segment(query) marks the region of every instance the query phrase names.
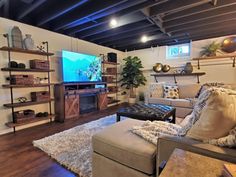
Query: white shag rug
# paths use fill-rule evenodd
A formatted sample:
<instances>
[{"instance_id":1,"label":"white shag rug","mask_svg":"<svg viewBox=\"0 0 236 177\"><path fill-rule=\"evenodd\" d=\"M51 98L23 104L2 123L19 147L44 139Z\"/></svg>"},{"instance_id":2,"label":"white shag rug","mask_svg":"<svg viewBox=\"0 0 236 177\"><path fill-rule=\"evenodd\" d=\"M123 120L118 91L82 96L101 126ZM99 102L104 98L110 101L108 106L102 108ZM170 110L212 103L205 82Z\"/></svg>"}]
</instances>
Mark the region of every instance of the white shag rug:
<instances>
[{"instance_id":1,"label":"white shag rug","mask_svg":"<svg viewBox=\"0 0 236 177\"><path fill-rule=\"evenodd\" d=\"M116 121L116 115L112 115L84 124L67 130L42 139L33 141L33 145L46 153L62 165L77 174L81 177L92 177L92 166L91 168L92 160L92 152L91 139L94 134L106 127L115 123Z\"/></svg>"},{"instance_id":2,"label":"white shag rug","mask_svg":"<svg viewBox=\"0 0 236 177\"><path fill-rule=\"evenodd\" d=\"M46 153L62 165L77 174L81 177L92 177L92 150L91 139L94 134L106 127L115 123L116 123L116 116L115 114L100 119L95 121L94 121L81 125L75 127L53 135L37 140L33 141L33 145ZM176 119L178 125L180 119ZM123 116L122 119L126 119Z\"/></svg>"}]
</instances>

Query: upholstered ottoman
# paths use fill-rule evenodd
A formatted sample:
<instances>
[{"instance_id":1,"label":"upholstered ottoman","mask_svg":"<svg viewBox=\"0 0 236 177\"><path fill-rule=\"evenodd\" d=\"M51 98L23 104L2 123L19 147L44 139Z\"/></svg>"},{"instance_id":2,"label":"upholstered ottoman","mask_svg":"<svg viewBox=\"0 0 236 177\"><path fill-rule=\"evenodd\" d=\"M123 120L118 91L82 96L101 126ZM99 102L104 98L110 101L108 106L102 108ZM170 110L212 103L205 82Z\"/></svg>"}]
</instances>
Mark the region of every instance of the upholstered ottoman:
<instances>
[{"instance_id":1,"label":"upholstered ottoman","mask_svg":"<svg viewBox=\"0 0 236 177\"><path fill-rule=\"evenodd\" d=\"M132 119L127 119L111 126L106 128L97 134L93 136L92 142L93 148L93 170L93 177L146 177L155 176L156 162L156 146L148 142L136 135L129 130L136 125L142 125L143 121Z\"/></svg>"}]
</instances>

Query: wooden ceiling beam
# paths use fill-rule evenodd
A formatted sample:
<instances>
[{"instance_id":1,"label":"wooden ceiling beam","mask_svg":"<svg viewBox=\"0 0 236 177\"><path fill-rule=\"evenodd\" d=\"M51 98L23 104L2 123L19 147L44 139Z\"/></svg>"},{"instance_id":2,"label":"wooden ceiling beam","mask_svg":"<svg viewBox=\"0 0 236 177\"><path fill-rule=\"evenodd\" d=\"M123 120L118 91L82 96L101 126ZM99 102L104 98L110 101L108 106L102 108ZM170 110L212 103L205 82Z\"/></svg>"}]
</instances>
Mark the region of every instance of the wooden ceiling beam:
<instances>
[{"instance_id":1,"label":"wooden ceiling beam","mask_svg":"<svg viewBox=\"0 0 236 177\"><path fill-rule=\"evenodd\" d=\"M66 2L62 4L63 3L58 3L58 5L53 8L48 12L42 15L40 19L37 23L37 26L41 26L50 21L54 20L54 19L59 17L75 9L89 1L90 0L83 0L77 1L71 0L67 0Z\"/></svg>"},{"instance_id":2,"label":"wooden ceiling beam","mask_svg":"<svg viewBox=\"0 0 236 177\"><path fill-rule=\"evenodd\" d=\"M140 12L135 12L137 13L134 13L122 16L118 18L117 19L118 25L117 25L116 29L123 26L138 22L146 19L146 16L144 15ZM99 34L106 31L113 30L115 29L110 27L109 24L105 24L102 26L90 29L87 30L76 34L82 39L84 38L98 34Z\"/></svg>"},{"instance_id":3,"label":"wooden ceiling beam","mask_svg":"<svg viewBox=\"0 0 236 177\"><path fill-rule=\"evenodd\" d=\"M139 38L143 35L158 34L163 34L155 27L153 28L148 28L150 29L145 28L142 30L138 29L140 30L133 31L126 33L121 34L123 35L119 35L111 37L110 38L105 40L95 41L97 43L103 45L103 44L106 45L111 45L116 43L122 40L126 40L126 39L131 37L136 38L136 37Z\"/></svg>"},{"instance_id":4,"label":"wooden ceiling beam","mask_svg":"<svg viewBox=\"0 0 236 177\"><path fill-rule=\"evenodd\" d=\"M165 22L180 18L189 16L205 12L210 11L214 9L216 9L236 4L236 1L234 0L218 0L216 5L215 6L210 3L206 3L195 7L190 8L174 13L168 14L163 17L163 19Z\"/></svg>"},{"instance_id":5,"label":"wooden ceiling beam","mask_svg":"<svg viewBox=\"0 0 236 177\"><path fill-rule=\"evenodd\" d=\"M207 29L208 30L223 29L227 29L233 27L236 29L236 18L235 20L227 21L222 23L222 22L217 23L215 24L211 24L203 26L201 26L195 27L197 26L188 29L184 29L176 32L171 33L173 36L183 34L198 32L199 34L202 30L203 31Z\"/></svg>"},{"instance_id":6,"label":"wooden ceiling beam","mask_svg":"<svg viewBox=\"0 0 236 177\"><path fill-rule=\"evenodd\" d=\"M108 32L106 31L98 35L87 38L84 39L97 43L95 42L101 43L105 42L109 42L117 38L120 38L127 34L134 34L134 33L146 30L159 30L154 25L147 23L149 24L138 22L138 24L142 24L139 26L134 24L132 25L136 27L134 28L133 28L128 25L124 27L118 28L120 29L115 29ZM145 24L147 25L142 25Z\"/></svg>"},{"instance_id":7,"label":"wooden ceiling beam","mask_svg":"<svg viewBox=\"0 0 236 177\"><path fill-rule=\"evenodd\" d=\"M220 8L205 12L197 14L191 15L181 18L166 22L163 23L163 26L166 28L168 28L181 25L184 24L193 23L191 22L196 22L196 23L203 20L207 19L211 19L212 18L217 17L217 18L221 16L233 14L235 15L236 9L236 3L235 5L229 6L224 7Z\"/></svg>"},{"instance_id":8,"label":"wooden ceiling beam","mask_svg":"<svg viewBox=\"0 0 236 177\"><path fill-rule=\"evenodd\" d=\"M180 31L184 29L191 29L193 28L202 26L202 27L215 24L216 25L220 25L218 24L223 23L228 21L235 20L236 18L236 12L232 14L230 14L222 15L218 17L214 17L207 19L203 19L197 22L192 22L185 24L180 25L172 27L166 27L166 31L170 33L177 32L175 31Z\"/></svg>"},{"instance_id":9,"label":"wooden ceiling beam","mask_svg":"<svg viewBox=\"0 0 236 177\"><path fill-rule=\"evenodd\" d=\"M26 6L28 7L23 8L18 14L17 16L17 20L22 20L22 19L33 11L47 1L48 0L38 0L33 3Z\"/></svg>"},{"instance_id":10,"label":"wooden ceiling beam","mask_svg":"<svg viewBox=\"0 0 236 177\"><path fill-rule=\"evenodd\" d=\"M164 3L154 6L150 8L150 16L152 17L165 14L166 13L175 12L188 8L200 5L202 4L211 2L211 0L176 0L174 1L168 1Z\"/></svg>"},{"instance_id":11,"label":"wooden ceiling beam","mask_svg":"<svg viewBox=\"0 0 236 177\"><path fill-rule=\"evenodd\" d=\"M118 18L125 15L132 13L134 13L145 7L148 7L157 4L161 2L160 0L159 1L153 0L148 0L150 1L146 1L124 9L120 11L110 15L100 18L96 20L96 23L92 22L88 22L84 24L75 26L75 27L65 30L65 33L70 35L84 31L89 30L87 29L97 28L99 26L106 24L108 24L111 18L114 17L118 17Z\"/></svg>"},{"instance_id":12,"label":"wooden ceiling beam","mask_svg":"<svg viewBox=\"0 0 236 177\"><path fill-rule=\"evenodd\" d=\"M93 0L95 1L91 1L89 4L85 4L81 10L80 8L80 13L76 10L70 12L61 17L59 20L54 22L54 27L52 28L56 31L63 29L68 29L81 24L91 21L91 17L99 14L100 13L105 12L110 8L114 7L127 1L128 0L103 0L101 4L101 1L99 0ZM105 16L106 14L104 13L103 15Z\"/></svg>"}]
</instances>

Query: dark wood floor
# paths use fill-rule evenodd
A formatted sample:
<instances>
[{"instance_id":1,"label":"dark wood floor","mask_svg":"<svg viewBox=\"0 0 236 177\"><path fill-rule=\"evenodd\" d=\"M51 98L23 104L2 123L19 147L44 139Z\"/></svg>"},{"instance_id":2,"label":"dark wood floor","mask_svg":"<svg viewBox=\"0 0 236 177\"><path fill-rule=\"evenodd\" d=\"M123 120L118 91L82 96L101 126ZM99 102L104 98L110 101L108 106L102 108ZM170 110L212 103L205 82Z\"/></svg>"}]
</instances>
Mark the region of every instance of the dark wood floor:
<instances>
[{"instance_id":1,"label":"dark wood floor","mask_svg":"<svg viewBox=\"0 0 236 177\"><path fill-rule=\"evenodd\" d=\"M119 106L115 106L104 111L97 113L90 114L89 116L84 116L78 119L74 119L68 120L64 123L54 123L56 122L41 125L30 128L16 132L16 134L12 133L0 136L0 177L72 177L77 176L66 169L53 160L47 155L43 152L32 145L32 141L48 136L90 121L95 120L108 115L114 114Z\"/></svg>"}]
</instances>

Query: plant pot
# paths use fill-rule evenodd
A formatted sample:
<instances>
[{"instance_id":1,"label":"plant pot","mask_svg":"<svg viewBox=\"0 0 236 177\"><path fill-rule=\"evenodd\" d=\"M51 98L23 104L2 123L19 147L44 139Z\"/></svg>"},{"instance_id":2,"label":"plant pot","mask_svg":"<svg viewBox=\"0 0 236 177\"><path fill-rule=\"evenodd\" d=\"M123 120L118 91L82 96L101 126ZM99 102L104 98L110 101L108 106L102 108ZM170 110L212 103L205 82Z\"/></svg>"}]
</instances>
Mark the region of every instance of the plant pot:
<instances>
[{"instance_id":1,"label":"plant pot","mask_svg":"<svg viewBox=\"0 0 236 177\"><path fill-rule=\"evenodd\" d=\"M132 104L136 103L136 98L129 98L128 101L131 105Z\"/></svg>"}]
</instances>

